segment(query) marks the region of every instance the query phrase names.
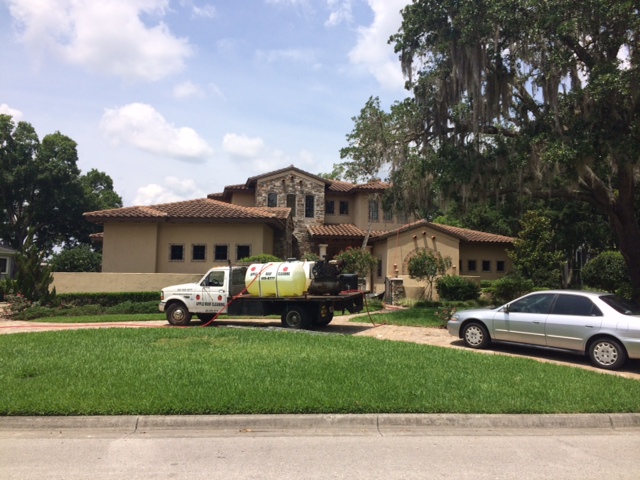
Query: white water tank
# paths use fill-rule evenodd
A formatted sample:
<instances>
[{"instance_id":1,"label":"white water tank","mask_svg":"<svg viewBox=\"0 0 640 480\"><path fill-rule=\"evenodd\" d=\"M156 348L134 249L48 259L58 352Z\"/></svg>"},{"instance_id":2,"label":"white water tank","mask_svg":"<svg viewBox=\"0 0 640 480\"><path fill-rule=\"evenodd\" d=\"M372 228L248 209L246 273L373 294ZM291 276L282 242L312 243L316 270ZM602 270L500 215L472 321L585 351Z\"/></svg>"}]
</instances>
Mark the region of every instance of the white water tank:
<instances>
[{"instance_id":1,"label":"white water tank","mask_svg":"<svg viewBox=\"0 0 640 480\"><path fill-rule=\"evenodd\" d=\"M245 283L248 293L256 296L265 297L270 297L275 296L280 297L301 296L308 288L311 281L310 276L310 262L292 261L294 262L277 262L262 264L253 264L248 267L245 277Z\"/></svg>"}]
</instances>

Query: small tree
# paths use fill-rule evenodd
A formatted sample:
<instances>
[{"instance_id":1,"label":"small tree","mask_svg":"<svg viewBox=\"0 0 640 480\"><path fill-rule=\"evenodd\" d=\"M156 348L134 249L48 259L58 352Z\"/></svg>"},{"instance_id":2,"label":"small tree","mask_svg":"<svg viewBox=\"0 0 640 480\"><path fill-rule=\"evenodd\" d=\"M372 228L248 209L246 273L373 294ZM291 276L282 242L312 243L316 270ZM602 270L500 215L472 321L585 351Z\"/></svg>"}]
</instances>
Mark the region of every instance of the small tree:
<instances>
[{"instance_id":1,"label":"small tree","mask_svg":"<svg viewBox=\"0 0 640 480\"><path fill-rule=\"evenodd\" d=\"M336 255L335 259L344 264L343 271L346 273L356 273L361 278L366 278L377 266L378 260L375 256L365 249L348 247Z\"/></svg>"},{"instance_id":2,"label":"small tree","mask_svg":"<svg viewBox=\"0 0 640 480\"><path fill-rule=\"evenodd\" d=\"M55 289L52 294L48 289L53 280L50 267L44 264L44 253L34 242L33 238L34 236L32 229L28 235L22 251L16 254L17 275L15 281L15 290L25 298L30 301L35 302L48 303L55 294Z\"/></svg>"},{"instance_id":3,"label":"small tree","mask_svg":"<svg viewBox=\"0 0 640 480\"><path fill-rule=\"evenodd\" d=\"M550 219L535 211L530 211L525 213L521 223L522 229L518 238L514 240L513 249L507 253L513 262L514 270L525 278L532 280L536 287L557 288L561 286L561 270L563 263L563 254L555 249L553 242L554 232L551 227Z\"/></svg>"},{"instance_id":4,"label":"small tree","mask_svg":"<svg viewBox=\"0 0 640 480\"><path fill-rule=\"evenodd\" d=\"M101 272L102 257L100 253L94 251L87 245L81 245L76 247L63 250L57 254L53 255L50 264L54 272Z\"/></svg>"},{"instance_id":5,"label":"small tree","mask_svg":"<svg viewBox=\"0 0 640 480\"><path fill-rule=\"evenodd\" d=\"M432 299L433 288L433 284L437 276L445 274L452 264L451 258L447 256L443 258L440 254L434 254L431 250L422 249L414 256L409 260L408 269L410 277L418 280L427 282L426 296L428 301Z\"/></svg>"}]
</instances>

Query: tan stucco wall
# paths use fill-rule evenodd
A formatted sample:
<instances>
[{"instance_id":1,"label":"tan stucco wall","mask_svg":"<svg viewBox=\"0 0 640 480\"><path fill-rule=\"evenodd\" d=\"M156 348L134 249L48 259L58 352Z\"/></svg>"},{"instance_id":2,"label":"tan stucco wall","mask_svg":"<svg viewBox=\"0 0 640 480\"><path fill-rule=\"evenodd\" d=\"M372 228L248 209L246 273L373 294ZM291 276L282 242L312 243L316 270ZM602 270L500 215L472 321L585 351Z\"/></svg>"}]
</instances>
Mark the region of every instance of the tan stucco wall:
<instances>
[{"instance_id":1,"label":"tan stucco wall","mask_svg":"<svg viewBox=\"0 0 640 480\"><path fill-rule=\"evenodd\" d=\"M157 263L159 272L180 273L192 273L203 272L214 266L227 265L228 261L214 261L215 245L227 245L229 259L233 263L237 263L236 254L238 245L249 245L251 256L263 253L273 254L273 232L270 227L260 224L178 224L161 224L158 233L158 240ZM170 248L171 244L184 245L185 251L184 261L170 261ZM195 261L191 259L193 245L206 244L206 261Z\"/></svg>"},{"instance_id":2,"label":"tan stucco wall","mask_svg":"<svg viewBox=\"0 0 640 480\"><path fill-rule=\"evenodd\" d=\"M333 224L354 223L354 217L353 213L354 209L354 197L345 195L336 195L327 193L325 197L328 200L334 200L334 214L325 214L324 223ZM340 214L340 201L344 201L348 202L349 206L348 214Z\"/></svg>"},{"instance_id":3,"label":"tan stucco wall","mask_svg":"<svg viewBox=\"0 0 640 480\"><path fill-rule=\"evenodd\" d=\"M507 250L504 245L496 244L463 244L461 248L460 263L459 268L462 275L475 275L484 280L495 280L500 278L512 270L512 263L507 254ZM468 271L468 260L476 260L476 272ZM496 267L496 261L503 261L505 266L505 272L497 272ZM490 271L483 271L483 261L490 261Z\"/></svg>"},{"instance_id":4,"label":"tan stucco wall","mask_svg":"<svg viewBox=\"0 0 640 480\"><path fill-rule=\"evenodd\" d=\"M56 288L56 293L86 293L109 292L126 292L159 291L163 288L171 285L196 282L207 272L203 271L199 274L160 274L150 273L146 274L130 273L77 273L55 272L52 287Z\"/></svg>"},{"instance_id":5,"label":"tan stucco wall","mask_svg":"<svg viewBox=\"0 0 640 480\"><path fill-rule=\"evenodd\" d=\"M231 200L231 203L237 205L247 207L254 207L256 202L255 201L255 196L253 192L233 192Z\"/></svg>"},{"instance_id":6,"label":"tan stucco wall","mask_svg":"<svg viewBox=\"0 0 640 480\"><path fill-rule=\"evenodd\" d=\"M202 273L213 266L226 265L227 261L214 261L215 245L226 245L229 258L233 264L237 262L236 255L238 245L249 245L251 255L266 253L273 254L274 244L274 233L270 226L258 223L236 224L146 223L108 223L104 225L103 260L102 272L140 273L180 273L191 274ZM171 244L184 245L184 261L170 261L170 248ZM206 245L206 261L192 260L192 245Z\"/></svg>"},{"instance_id":7,"label":"tan stucco wall","mask_svg":"<svg viewBox=\"0 0 640 480\"><path fill-rule=\"evenodd\" d=\"M113 222L104 224L103 257L102 272L152 273L156 271L157 236L157 223L117 223Z\"/></svg>"}]
</instances>

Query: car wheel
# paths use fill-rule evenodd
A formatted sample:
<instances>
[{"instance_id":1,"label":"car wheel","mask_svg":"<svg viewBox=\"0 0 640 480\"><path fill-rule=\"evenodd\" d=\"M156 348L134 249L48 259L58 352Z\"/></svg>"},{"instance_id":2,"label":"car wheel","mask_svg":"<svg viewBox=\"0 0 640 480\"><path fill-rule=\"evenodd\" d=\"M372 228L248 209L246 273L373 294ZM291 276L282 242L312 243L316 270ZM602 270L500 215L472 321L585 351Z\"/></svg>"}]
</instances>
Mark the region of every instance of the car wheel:
<instances>
[{"instance_id":1,"label":"car wheel","mask_svg":"<svg viewBox=\"0 0 640 480\"><path fill-rule=\"evenodd\" d=\"M332 320L334 316L334 312L330 308L328 305L322 305L319 310L316 318L313 325L322 327L328 325Z\"/></svg>"},{"instance_id":2,"label":"car wheel","mask_svg":"<svg viewBox=\"0 0 640 480\"><path fill-rule=\"evenodd\" d=\"M614 370L619 368L627 361L627 353L623 346L616 340L608 338L601 338L592 342L589 348L589 356L593 365L599 368L610 370Z\"/></svg>"},{"instance_id":3,"label":"car wheel","mask_svg":"<svg viewBox=\"0 0 640 480\"><path fill-rule=\"evenodd\" d=\"M309 319L308 315L306 311L303 307L294 306L288 308L282 315L281 319L282 323L285 328L300 329L306 329L309 325Z\"/></svg>"},{"instance_id":4,"label":"car wheel","mask_svg":"<svg viewBox=\"0 0 640 480\"><path fill-rule=\"evenodd\" d=\"M488 332L482 323L473 322L465 325L462 336L464 342L467 347L477 349L481 349L487 347L491 340Z\"/></svg>"},{"instance_id":5,"label":"car wheel","mask_svg":"<svg viewBox=\"0 0 640 480\"><path fill-rule=\"evenodd\" d=\"M198 319L204 324L208 323L209 322L213 319L215 315L213 314L197 314Z\"/></svg>"},{"instance_id":6,"label":"car wheel","mask_svg":"<svg viewBox=\"0 0 640 480\"><path fill-rule=\"evenodd\" d=\"M184 304L178 303L173 303L168 307L167 312L167 319L170 324L176 326L188 326L191 320L192 314L188 310Z\"/></svg>"}]
</instances>

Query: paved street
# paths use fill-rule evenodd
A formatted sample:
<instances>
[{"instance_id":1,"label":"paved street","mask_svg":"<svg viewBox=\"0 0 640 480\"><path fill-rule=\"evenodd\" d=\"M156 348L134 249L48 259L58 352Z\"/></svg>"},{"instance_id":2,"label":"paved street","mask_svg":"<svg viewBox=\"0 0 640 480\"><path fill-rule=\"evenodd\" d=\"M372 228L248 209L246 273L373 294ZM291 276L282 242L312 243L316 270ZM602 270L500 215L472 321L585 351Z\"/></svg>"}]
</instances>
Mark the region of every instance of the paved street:
<instances>
[{"instance_id":1,"label":"paved street","mask_svg":"<svg viewBox=\"0 0 640 480\"><path fill-rule=\"evenodd\" d=\"M187 428L164 430L142 428L133 433L123 432L118 428L72 429L37 429L0 430L0 478L5 480L48 479L191 479L386 479L570 479L599 478L637 479L640 468L640 428L512 428L408 427L392 429L364 428L358 426L326 430L309 429L257 430L252 429L226 430Z\"/></svg>"}]
</instances>

